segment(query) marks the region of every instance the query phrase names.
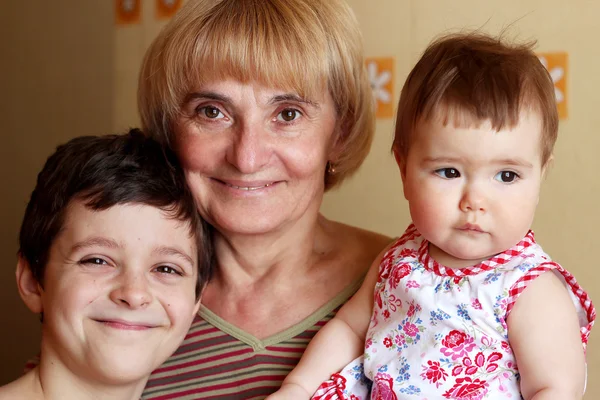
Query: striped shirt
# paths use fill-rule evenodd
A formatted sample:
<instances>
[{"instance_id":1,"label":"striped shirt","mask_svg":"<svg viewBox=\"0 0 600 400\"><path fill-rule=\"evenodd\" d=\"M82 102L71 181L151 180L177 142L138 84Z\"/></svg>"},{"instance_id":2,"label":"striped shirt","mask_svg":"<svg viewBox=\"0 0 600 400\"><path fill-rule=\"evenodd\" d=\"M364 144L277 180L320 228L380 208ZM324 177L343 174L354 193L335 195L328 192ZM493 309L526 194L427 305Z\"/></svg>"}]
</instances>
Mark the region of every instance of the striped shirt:
<instances>
[{"instance_id":1,"label":"striped shirt","mask_svg":"<svg viewBox=\"0 0 600 400\"><path fill-rule=\"evenodd\" d=\"M228 323L202 305L181 347L159 368L152 373L142 397L145 400L190 399L211 399L254 400L263 399L278 389L286 375L295 367L308 343L320 328L335 315L337 311L360 286L362 278L349 286L310 316L296 325L264 340L260 340Z\"/></svg>"}]
</instances>

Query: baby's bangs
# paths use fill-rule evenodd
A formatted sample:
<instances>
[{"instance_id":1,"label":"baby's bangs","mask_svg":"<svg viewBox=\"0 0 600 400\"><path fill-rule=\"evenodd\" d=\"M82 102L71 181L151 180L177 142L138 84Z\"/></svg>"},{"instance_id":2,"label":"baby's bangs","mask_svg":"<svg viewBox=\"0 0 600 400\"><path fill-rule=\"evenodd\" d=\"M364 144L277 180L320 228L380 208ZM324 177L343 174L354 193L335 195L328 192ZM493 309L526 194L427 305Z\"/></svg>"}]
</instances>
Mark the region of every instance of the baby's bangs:
<instances>
[{"instance_id":1,"label":"baby's bangs","mask_svg":"<svg viewBox=\"0 0 600 400\"><path fill-rule=\"evenodd\" d=\"M191 54L182 73L181 77L187 81L187 91L210 80L233 78L243 82L255 81L270 87L291 90L308 99L319 98L327 87L329 67L328 62L328 45L322 27L314 26L313 19L302 19L303 12L283 11L255 1L237 2L236 8L221 2L221 8L202 24L198 24L200 30L197 34L193 50L185 54Z\"/></svg>"}]
</instances>

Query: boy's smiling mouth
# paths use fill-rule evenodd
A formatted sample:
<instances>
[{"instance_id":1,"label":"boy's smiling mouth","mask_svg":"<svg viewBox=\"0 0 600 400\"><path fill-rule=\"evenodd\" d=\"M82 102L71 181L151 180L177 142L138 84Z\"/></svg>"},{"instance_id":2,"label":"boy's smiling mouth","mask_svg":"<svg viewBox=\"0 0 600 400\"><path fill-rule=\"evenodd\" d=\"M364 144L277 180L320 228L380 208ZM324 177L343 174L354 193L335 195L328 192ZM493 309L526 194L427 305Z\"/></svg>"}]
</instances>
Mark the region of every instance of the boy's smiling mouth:
<instances>
[{"instance_id":1,"label":"boy's smiling mouth","mask_svg":"<svg viewBox=\"0 0 600 400\"><path fill-rule=\"evenodd\" d=\"M98 322L106 326L117 329L124 330L145 330L157 327L157 325L152 323L129 321L121 319L94 319L94 321Z\"/></svg>"}]
</instances>

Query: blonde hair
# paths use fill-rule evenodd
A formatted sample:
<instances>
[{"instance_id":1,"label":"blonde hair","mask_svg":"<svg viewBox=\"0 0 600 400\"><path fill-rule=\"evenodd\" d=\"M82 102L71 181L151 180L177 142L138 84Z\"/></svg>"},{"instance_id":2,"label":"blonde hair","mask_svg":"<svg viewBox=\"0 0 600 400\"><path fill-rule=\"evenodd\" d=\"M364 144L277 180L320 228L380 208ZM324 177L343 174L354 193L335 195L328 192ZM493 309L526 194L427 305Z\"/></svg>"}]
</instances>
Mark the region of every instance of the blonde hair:
<instances>
[{"instance_id":1,"label":"blonde hair","mask_svg":"<svg viewBox=\"0 0 600 400\"><path fill-rule=\"evenodd\" d=\"M139 78L138 103L143 129L164 143L169 143L173 124L188 93L208 80L232 78L245 82L255 81L267 86L296 91L301 96L308 99L319 98L325 90L329 91L336 108L338 125L334 140L336 157L332 161L336 173L324 173L325 189L331 188L356 171L368 155L374 132L374 115L372 93L364 65L362 40L357 21L349 6L342 0L188 0L172 20L152 43L145 56Z\"/></svg>"},{"instance_id":2,"label":"blonde hair","mask_svg":"<svg viewBox=\"0 0 600 400\"><path fill-rule=\"evenodd\" d=\"M493 129L514 128L519 122L520 113L526 108L539 112L542 120L542 166L550 159L558 132L558 114L555 97L554 85L549 74L532 50L535 43L519 44L510 44L499 38L478 32L445 35L430 44L407 78L399 100L393 147L404 161L410 148L415 126L420 119L441 118L444 124L450 121L459 125L478 124L489 119Z\"/></svg>"}]
</instances>

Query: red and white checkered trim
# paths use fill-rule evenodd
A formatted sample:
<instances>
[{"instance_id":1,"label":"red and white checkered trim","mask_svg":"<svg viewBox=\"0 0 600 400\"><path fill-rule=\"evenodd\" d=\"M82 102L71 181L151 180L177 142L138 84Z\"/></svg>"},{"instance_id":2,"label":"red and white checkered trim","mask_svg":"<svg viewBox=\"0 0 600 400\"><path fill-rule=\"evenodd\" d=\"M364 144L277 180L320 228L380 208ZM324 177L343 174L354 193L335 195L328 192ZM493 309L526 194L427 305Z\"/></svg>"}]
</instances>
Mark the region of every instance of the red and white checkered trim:
<instances>
[{"instance_id":1,"label":"red and white checkered trim","mask_svg":"<svg viewBox=\"0 0 600 400\"><path fill-rule=\"evenodd\" d=\"M505 319L506 321L515 303L519 296L534 279L546 272L555 269L562 275L571 291L579 301L585 313L587 320L587 325L581 327L581 337L584 348L586 347L591 329L594 324L596 316L596 311L589 296L577 282L575 277L558 264L554 262L547 262L541 264L536 267L529 270L527 274L523 276L509 289L509 293Z\"/></svg>"},{"instance_id":2,"label":"red and white checkered trim","mask_svg":"<svg viewBox=\"0 0 600 400\"><path fill-rule=\"evenodd\" d=\"M505 264L515 257L520 255L523 251L535 243L534 233L530 230L527 234L521 241L511 248L475 266L457 269L449 268L442 265L430 257L428 249L429 242L425 240L422 242L418 252L419 261L428 269L441 276L460 277L478 274L482 272L492 270Z\"/></svg>"},{"instance_id":3,"label":"red and white checkered trim","mask_svg":"<svg viewBox=\"0 0 600 400\"><path fill-rule=\"evenodd\" d=\"M348 398L344 393L346 386L346 380L343 376L338 373L331 375L330 380L323 382L316 391L311 398L311 400L347 400Z\"/></svg>"}]
</instances>

